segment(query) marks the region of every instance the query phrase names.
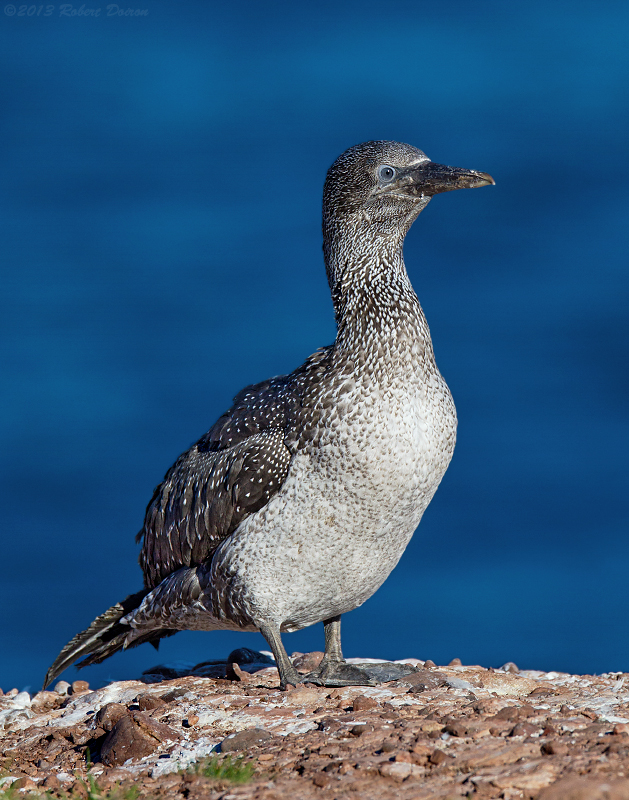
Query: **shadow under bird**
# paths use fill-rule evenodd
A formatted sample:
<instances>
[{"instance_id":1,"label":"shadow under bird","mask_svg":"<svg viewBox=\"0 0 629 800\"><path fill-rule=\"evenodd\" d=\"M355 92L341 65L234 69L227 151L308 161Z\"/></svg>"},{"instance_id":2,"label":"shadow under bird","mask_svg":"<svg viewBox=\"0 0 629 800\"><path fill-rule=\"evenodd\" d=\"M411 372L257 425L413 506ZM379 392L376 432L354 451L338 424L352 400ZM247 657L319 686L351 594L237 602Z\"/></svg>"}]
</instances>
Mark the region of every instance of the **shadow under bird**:
<instances>
[{"instance_id":1,"label":"shadow under bird","mask_svg":"<svg viewBox=\"0 0 629 800\"><path fill-rule=\"evenodd\" d=\"M100 662L120 649L158 640L181 630L231 629L262 632L275 656L282 687L306 681L325 686L366 685L400 676L405 665L349 665L341 655L340 616L360 606L381 586L399 560L444 475L454 450L457 419L451 394L436 365L428 326L403 262L403 241L412 224L434 194L495 183L487 173L435 164L421 151L402 142L370 141L347 149L328 170L323 197L323 249L337 325L336 342L317 351L293 372L243 389L213 428L177 460L153 494L138 540L143 540L140 558L145 588L107 610L65 646L45 676L45 687L81 656L80 667ZM319 668L301 676L289 660L279 635L324 622L325 654Z\"/></svg>"}]
</instances>

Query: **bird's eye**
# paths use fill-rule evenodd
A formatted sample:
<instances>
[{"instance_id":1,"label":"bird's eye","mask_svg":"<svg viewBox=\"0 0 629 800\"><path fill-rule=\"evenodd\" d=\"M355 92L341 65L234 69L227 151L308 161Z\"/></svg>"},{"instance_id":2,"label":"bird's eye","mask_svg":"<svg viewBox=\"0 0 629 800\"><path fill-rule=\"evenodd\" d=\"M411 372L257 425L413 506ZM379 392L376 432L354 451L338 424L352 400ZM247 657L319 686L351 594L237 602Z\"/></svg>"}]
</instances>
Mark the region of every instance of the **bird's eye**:
<instances>
[{"instance_id":1,"label":"bird's eye","mask_svg":"<svg viewBox=\"0 0 629 800\"><path fill-rule=\"evenodd\" d=\"M384 182L389 182L395 178L396 174L396 170L392 167L387 165L384 165L379 168L378 175L380 180Z\"/></svg>"}]
</instances>

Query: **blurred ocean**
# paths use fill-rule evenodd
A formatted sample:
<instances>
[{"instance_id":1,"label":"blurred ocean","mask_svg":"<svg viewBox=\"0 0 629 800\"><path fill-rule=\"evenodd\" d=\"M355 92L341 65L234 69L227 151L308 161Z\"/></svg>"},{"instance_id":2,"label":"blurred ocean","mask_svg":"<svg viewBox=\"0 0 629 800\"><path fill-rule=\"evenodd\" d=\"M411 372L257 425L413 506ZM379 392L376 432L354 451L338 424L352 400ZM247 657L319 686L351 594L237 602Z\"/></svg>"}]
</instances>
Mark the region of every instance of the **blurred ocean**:
<instances>
[{"instance_id":1,"label":"blurred ocean","mask_svg":"<svg viewBox=\"0 0 629 800\"><path fill-rule=\"evenodd\" d=\"M82 4L36 6L0 5L2 301L1 402L2 578L0 584L0 686L36 689L61 646L108 606L142 586L134 539L152 491L174 459L210 427L242 386L296 368L314 349L334 339L334 321L321 257L320 198L326 168L348 145L377 137L414 143L436 161L491 172L497 187L436 197L408 235L405 262L432 329L437 361L453 392L459 415L459 438L454 460L401 563L381 590L360 609L343 618L346 656L431 658L441 664L458 655L464 663L587 672L629 670L628 585L629 310L628 230L629 6L620 2L368 2L276 3L136 0L142 17L69 15ZM262 647L262 637L235 633L184 633L165 641L158 655L146 644L80 674L93 685L134 676L156 663L220 658L237 646ZM322 627L284 637L289 651L322 648Z\"/></svg>"}]
</instances>

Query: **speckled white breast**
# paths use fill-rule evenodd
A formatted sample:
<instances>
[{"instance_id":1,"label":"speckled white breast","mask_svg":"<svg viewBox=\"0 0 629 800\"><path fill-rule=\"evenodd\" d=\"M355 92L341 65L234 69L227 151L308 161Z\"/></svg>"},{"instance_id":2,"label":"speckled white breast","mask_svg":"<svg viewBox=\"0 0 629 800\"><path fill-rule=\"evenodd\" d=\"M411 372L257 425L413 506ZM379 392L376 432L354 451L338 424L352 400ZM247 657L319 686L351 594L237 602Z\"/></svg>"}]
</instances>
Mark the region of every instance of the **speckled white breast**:
<instances>
[{"instance_id":1,"label":"speckled white breast","mask_svg":"<svg viewBox=\"0 0 629 800\"><path fill-rule=\"evenodd\" d=\"M213 590L228 616L254 621L272 620L289 632L357 608L379 588L399 560L447 468L455 444L456 418L451 396L433 361L430 365L406 352L395 356L410 360L405 369L391 370L400 377L391 380L374 374L368 366L356 376L351 390L338 395L322 425L321 439L296 454L284 485L264 509L246 520L235 535L222 544L213 559Z\"/></svg>"}]
</instances>

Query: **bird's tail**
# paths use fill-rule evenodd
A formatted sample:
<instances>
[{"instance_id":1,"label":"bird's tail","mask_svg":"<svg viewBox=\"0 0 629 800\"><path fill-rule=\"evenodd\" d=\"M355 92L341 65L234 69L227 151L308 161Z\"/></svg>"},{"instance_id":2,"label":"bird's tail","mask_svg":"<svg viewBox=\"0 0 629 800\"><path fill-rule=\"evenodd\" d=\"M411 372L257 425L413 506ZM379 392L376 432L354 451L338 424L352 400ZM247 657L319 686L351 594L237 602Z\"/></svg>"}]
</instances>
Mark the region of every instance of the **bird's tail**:
<instances>
[{"instance_id":1,"label":"bird's tail","mask_svg":"<svg viewBox=\"0 0 629 800\"><path fill-rule=\"evenodd\" d=\"M95 619L87 629L77 634L62 650L46 674L43 687L44 689L62 672L80 658L85 657L76 667L81 668L92 664L99 663L117 651L127 646L127 635L132 631L131 627L120 621L127 614L138 608L145 596L149 593L148 588L129 596L124 600L116 604ZM165 636L172 635L175 631L153 629L145 635L135 638L128 646L133 647L148 641L158 649L159 640Z\"/></svg>"}]
</instances>

